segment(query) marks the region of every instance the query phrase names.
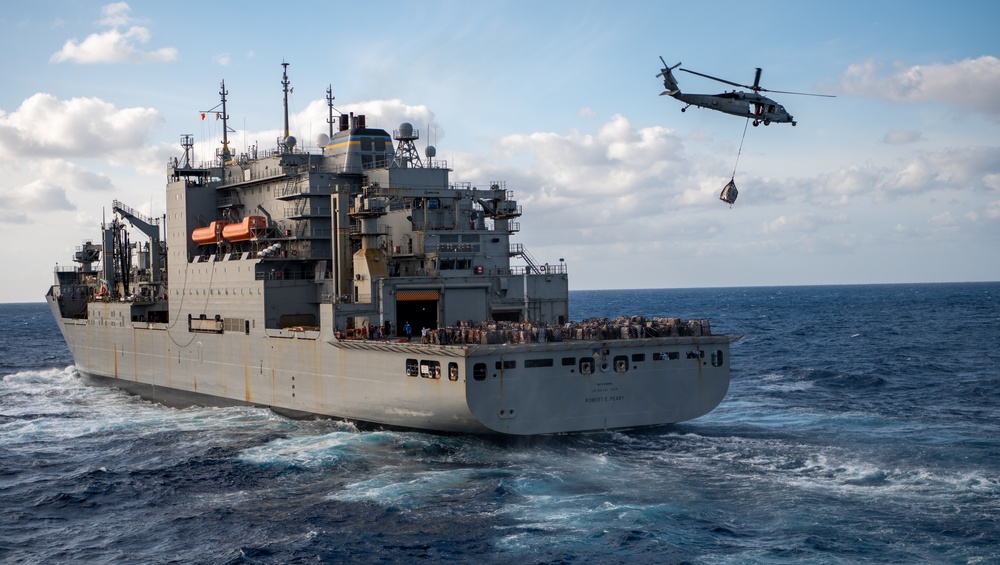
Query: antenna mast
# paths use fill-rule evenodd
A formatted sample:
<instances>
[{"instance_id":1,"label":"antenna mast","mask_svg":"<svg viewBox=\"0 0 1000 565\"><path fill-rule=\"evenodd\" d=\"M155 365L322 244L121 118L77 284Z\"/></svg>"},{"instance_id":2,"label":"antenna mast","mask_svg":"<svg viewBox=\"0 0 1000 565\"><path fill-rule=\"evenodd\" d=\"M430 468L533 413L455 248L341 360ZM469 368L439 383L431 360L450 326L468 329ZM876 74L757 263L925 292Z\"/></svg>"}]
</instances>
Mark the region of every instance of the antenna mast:
<instances>
[{"instance_id":1,"label":"antenna mast","mask_svg":"<svg viewBox=\"0 0 1000 565\"><path fill-rule=\"evenodd\" d=\"M284 96L284 138L288 138L290 134L289 129L288 104L289 82L287 75L287 67L290 63L284 62L282 63L283 71L282 83Z\"/></svg>"},{"instance_id":2,"label":"antenna mast","mask_svg":"<svg viewBox=\"0 0 1000 565\"><path fill-rule=\"evenodd\" d=\"M334 120L333 116L334 108L333 104L334 98L332 94L332 84L328 86L327 93L328 112L329 114L328 118L329 130L329 137L333 138L334 132Z\"/></svg>"},{"instance_id":3,"label":"antenna mast","mask_svg":"<svg viewBox=\"0 0 1000 565\"><path fill-rule=\"evenodd\" d=\"M223 144L222 160L223 164L229 161L231 156L228 143L228 115L226 111L226 97L229 92L225 89L224 80L221 83L220 93L222 105L222 113L221 118L223 122L223 137L222 146Z\"/></svg>"}]
</instances>

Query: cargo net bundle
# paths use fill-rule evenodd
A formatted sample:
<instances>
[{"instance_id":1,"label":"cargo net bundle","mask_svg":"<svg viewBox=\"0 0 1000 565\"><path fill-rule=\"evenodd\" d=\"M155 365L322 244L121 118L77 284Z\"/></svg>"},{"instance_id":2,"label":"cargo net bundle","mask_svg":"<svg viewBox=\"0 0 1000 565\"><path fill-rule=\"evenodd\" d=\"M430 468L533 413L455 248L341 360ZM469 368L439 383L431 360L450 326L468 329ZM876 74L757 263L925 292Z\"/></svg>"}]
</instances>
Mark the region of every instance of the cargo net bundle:
<instances>
[{"instance_id":1,"label":"cargo net bundle","mask_svg":"<svg viewBox=\"0 0 1000 565\"><path fill-rule=\"evenodd\" d=\"M584 340L591 341L664 337L711 336L710 323L705 319L683 320L679 318L662 318L656 317L649 319L639 316L627 317L623 316L612 320L605 318L590 318L582 321L563 324L541 324L518 322L483 322L476 324L472 322L431 330L421 338L422 343L439 345L470 344L493 345L560 342L574 340Z\"/></svg>"}]
</instances>

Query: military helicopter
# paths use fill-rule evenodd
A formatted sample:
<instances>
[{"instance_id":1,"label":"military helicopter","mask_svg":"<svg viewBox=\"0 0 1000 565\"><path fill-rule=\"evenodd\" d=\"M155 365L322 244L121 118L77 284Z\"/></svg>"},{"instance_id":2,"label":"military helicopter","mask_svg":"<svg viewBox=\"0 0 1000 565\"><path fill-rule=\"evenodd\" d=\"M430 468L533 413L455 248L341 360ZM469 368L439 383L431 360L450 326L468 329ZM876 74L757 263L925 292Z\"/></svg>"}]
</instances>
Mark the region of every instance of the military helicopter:
<instances>
[{"instance_id":1,"label":"military helicopter","mask_svg":"<svg viewBox=\"0 0 1000 565\"><path fill-rule=\"evenodd\" d=\"M672 71L679 67L681 62L669 68L661 56L663 67L657 77L662 77L665 89L661 96L668 95L688 104L680 110L683 112L692 105L752 119L755 127L762 123L766 126L773 122L778 123L791 123L793 127L797 123L781 104L759 93L764 92L825 97L834 97L830 95L770 90L760 87L761 68L757 68L753 85L744 85L683 68L679 70L737 87L748 88L752 92L735 91L712 95L706 94L687 94L681 92Z\"/></svg>"}]
</instances>

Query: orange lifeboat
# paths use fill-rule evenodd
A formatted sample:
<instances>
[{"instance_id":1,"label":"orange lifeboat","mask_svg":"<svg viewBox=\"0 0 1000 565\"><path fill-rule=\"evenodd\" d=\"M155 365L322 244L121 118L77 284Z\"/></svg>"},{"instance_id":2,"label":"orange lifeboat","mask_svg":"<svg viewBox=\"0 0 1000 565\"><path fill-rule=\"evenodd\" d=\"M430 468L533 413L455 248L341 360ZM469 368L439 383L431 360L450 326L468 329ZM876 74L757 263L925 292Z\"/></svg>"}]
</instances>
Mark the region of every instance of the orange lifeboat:
<instances>
[{"instance_id":1,"label":"orange lifeboat","mask_svg":"<svg viewBox=\"0 0 1000 565\"><path fill-rule=\"evenodd\" d=\"M223 231L229 223L223 220L211 222L207 227L195 228L192 232L192 240L200 245L209 245L216 244L222 241Z\"/></svg>"},{"instance_id":2,"label":"orange lifeboat","mask_svg":"<svg viewBox=\"0 0 1000 565\"><path fill-rule=\"evenodd\" d=\"M266 230L267 222L265 216L247 216L241 222L228 224L222 230L222 237L231 242L235 242L246 241L257 237Z\"/></svg>"}]
</instances>

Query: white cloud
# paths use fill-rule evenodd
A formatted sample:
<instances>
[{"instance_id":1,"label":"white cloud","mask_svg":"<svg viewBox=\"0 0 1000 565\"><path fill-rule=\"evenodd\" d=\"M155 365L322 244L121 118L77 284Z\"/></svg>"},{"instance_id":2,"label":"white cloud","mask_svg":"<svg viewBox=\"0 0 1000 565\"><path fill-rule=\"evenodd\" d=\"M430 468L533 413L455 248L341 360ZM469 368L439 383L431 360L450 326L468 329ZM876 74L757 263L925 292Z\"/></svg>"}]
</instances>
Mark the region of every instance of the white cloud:
<instances>
[{"instance_id":1,"label":"white cloud","mask_svg":"<svg viewBox=\"0 0 1000 565\"><path fill-rule=\"evenodd\" d=\"M100 24L109 27L117 27L127 25L134 22L130 15L131 9L127 3L123 2L116 2L118 3L109 4L102 7L103 18L100 20Z\"/></svg>"},{"instance_id":2,"label":"white cloud","mask_svg":"<svg viewBox=\"0 0 1000 565\"><path fill-rule=\"evenodd\" d=\"M1000 200L996 200L998 201L993 201L987 204L983 212L986 217L992 219L1000 219Z\"/></svg>"},{"instance_id":3,"label":"white cloud","mask_svg":"<svg viewBox=\"0 0 1000 565\"><path fill-rule=\"evenodd\" d=\"M222 53L215 55L212 59L214 63L220 66L228 66L231 62L231 56L227 53Z\"/></svg>"},{"instance_id":4,"label":"white cloud","mask_svg":"<svg viewBox=\"0 0 1000 565\"><path fill-rule=\"evenodd\" d=\"M1000 117L1000 59L993 56L982 56L975 59L966 59L954 63L908 66L898 62L888 67L873 60L849 66L840 79L840 89L845 94L912 103L935 102L958 106L983 113Z\"/></svg>"},{"instance_id":5,"label":"white cloud","mask_svg":"<svg viewBox=\"0 0 1000 565\"><path fill-rule=\"evenodd\" d=\"M62 101L47 93L38 93L25 100L17 110L10 114L0 113L0 155L11 157L33 157L44 158L77 157L107 158L132 153L145 147L153 129L161 126L162 120L156 110L149 108L117 108L112 104L96 98L78 98Z\"/></svg>"},{"instance_id":6,"label":"white cloud","mask_svg":"<svg viewBox=\"0 0 1000 565\"><path fill-rule=\"evenodd\" d=\"M149 29L140 25L130 25L140 22L130 16L130 8L127 3L120 2L106 5L102 9L103 17L99 25L111 28L104 31L91 34L81 41L74 38L67 40L61 50L51 56L50 63L71 62L85 64L131 62L153 62L172 61L177 58L177 48L167 47L148 51L141 48L152 39Z\"/></svg>"},{"instance_id":7,"label":"white cloud","mask_svg":"<svg viewBox=\"0 0 1000 565\"><path fill-rule=\"evenodd\" d=\"M63 210L74 210L75 206L67 199L65 188L54 184L46 180L39 179L17 188L11 193L13 208L24 212Z\"/></svg>"}]
</instances>

